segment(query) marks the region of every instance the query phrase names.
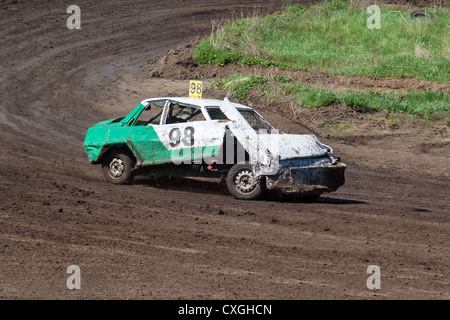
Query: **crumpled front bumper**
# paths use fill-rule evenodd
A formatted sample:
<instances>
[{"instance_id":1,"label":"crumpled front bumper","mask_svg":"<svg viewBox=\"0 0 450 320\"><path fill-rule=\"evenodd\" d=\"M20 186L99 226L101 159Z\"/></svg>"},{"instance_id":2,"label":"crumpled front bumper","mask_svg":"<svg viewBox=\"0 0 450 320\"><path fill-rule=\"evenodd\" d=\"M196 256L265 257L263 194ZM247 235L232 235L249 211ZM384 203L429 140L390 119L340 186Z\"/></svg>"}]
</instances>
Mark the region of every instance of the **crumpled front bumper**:
<instances>
[{"instance_id":1,"label":"crumpled front bumper","mask_svg":"<svg viewBox=\"0 0 450 320\"><path fill-rule=\"evenodd\" d=\"M346 168L345 164L340 162L335 159L324 158L314 159L300 159L280 161L279 171L276 175L266 176L266 185L268 190L272 190L279 191L285 194L291 195L295 194L302 195L318 195L327 192L335 191L345 183L344 173Z\"/></svg>"}]
</instances>

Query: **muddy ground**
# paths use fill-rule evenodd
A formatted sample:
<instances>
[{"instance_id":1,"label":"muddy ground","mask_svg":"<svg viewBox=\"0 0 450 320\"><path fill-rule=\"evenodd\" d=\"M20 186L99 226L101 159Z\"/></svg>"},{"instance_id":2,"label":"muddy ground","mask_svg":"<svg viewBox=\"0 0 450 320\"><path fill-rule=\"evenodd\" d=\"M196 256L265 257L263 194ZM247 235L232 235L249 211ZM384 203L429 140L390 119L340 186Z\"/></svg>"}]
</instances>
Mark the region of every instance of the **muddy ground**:
<instances>
[{"instance_id":1,"label":"muddy ground","mask_svg":"<svg viewBox=\"0 0 450 320\"><path fill-rule=\"evenodd\" d=\"M166 65L160 65L163 74L153 77L148 68L166 57L167 52L209 33L212 19L228 19L280 10L280 1L183 0L161 1L79 1L82 22L80 31L66 28L67 1L23 1L13 0L0 3L0 90L2 98L0 104L0 299L450 299L449 263L449 150L448 123L377 113L370 118L339 105L336 110L320 109L313 113L292 114L290 110L252 98L249 102L282 131L297 133L316 133L324 143L330 144L348 165L346 184L335 193L327 194L314 203L282 202L271 199L259 201L239 201L232 198L223 186L215 181L139 178L131 186L118 186L105 183L100 167L89 164L82 145L87 128L96 122L126 113L145 98L163 95L184 95L191 74L181 62L171 75ZM381 290L372 291L366 287L368 265L381 267ZM81 290L68 290L66 270L72 264L81 268ZM383 87L377 79L355 79L347 85ZM333 85L337 78L310 74L320 80L317 85ZM210 83L215 77L194 66L191 71ZM386 88L408 90L419 83L407 78L400 88ZM217 97L224 94L206 90L205 94ZM329 124L340 123L342 131ZM313 1L285 1L308 4Z\"/></svg>"}]
</instances>

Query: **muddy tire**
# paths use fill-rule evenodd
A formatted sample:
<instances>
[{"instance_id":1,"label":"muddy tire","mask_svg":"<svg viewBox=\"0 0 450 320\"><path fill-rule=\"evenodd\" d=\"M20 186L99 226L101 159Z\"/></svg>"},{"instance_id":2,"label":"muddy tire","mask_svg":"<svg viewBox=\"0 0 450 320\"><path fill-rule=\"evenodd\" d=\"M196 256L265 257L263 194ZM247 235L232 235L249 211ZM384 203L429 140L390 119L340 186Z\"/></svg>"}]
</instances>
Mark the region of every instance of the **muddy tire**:
<instances>
[{"instance_id":1,"label":"muddy tire","mask_svg":"<svg viewBox=\"0 0 450 320\"><path fill-rule=\"evenodd\" d=\"M429 12L425 10L415 10L411 12L410 17L413 18L420 17L422 16L428 18L433 18L433 15Z\"/></svg>"},{"instance_id":2,"label":"muddy tire","mask_svg":"<svg viewBox=\"0 0 450 320\"><path fill-rule=\"evenodd\" d=\"M102 168L103 174L107 181L116 184L127 184L131 182L133 177L132 170L134 167L135 163L131 155L127 152L123 150L119 149L115 149L108 153L104 160L102 164Z\"/></svg>"},{"instance_id":3,"label":"muddy tire","mask_svg":"<svg viewBox=\"0 0 450 320\"><path fill-rule=\"evenodd\" d=\"M251 165L247 164L235 164L229 171L226 178L226 183L228 191L237 199L251 200L258 199L262 194L264 190L264 178L257 180L253 174Z\"/></svg>"}]
</instances>

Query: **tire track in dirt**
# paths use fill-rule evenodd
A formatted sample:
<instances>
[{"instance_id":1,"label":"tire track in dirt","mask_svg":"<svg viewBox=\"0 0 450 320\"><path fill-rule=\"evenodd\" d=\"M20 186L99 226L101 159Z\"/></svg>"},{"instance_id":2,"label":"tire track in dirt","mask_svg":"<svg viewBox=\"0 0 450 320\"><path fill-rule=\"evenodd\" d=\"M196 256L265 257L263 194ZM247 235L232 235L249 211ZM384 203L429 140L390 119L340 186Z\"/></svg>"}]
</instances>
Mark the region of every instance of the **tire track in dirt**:
<instances>
[{"instance_id":1,"label":"tire track in dirt","mask_svg":"<svg viewBox=\"0 0 450 320\"><path fill-rule=\"evenodd\" d=\"M345 299L448 298L448 204L446 192L448 181L390 170L374 169L358 162L358 152L348 147L346 156L351 163L345 187L315 203L279 202L272 200L253 202L233 200L222 185L181 179L159 180L140 178L131 186L116 186L105 183L98 168L88 163L81 145L86 129L91 125L109 116L118 96L116 82L122 74L138 70L140 65L178 45L210 31L210 20L231 17L242 9L247 14L270 12L279 9L279 1L167 1L152 3L148 1L120 2L79 1L78 5L82 8L82 32L69 32L65 26L67 2L57 1L32 3L5 0L2 4L0 65L2 71L0 113L0 158L2 165L0 169L0 299L262 299ZM373 293L365 287L368 264L380 264L383 274L382 291ZM82 289L74 291L66 289L67 267L74 264L80 266L82 273ZM124 111L132 100L128 95Z\"/></svg>"}]
</instances>

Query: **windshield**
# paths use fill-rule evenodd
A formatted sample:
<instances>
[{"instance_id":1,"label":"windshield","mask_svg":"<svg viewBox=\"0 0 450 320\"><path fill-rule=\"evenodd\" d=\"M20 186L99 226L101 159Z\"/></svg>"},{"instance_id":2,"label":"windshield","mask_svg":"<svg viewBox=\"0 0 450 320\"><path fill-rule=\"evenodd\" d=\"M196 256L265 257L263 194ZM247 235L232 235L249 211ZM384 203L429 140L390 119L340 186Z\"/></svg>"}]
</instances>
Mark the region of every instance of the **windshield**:
<instances>
[{"instance_id":1,"label":"windshield","mask_svg":"<svg viewBox=\"0 0 450 320\"><path fill-rule=\"evenodd\" d=\"M240 109L239 111L241 114L247 121L257 133L263 134L267 133L268 134L272 133L274 129L265 119L253 110L248 110Z\"/></svg>"}]
</instances>

